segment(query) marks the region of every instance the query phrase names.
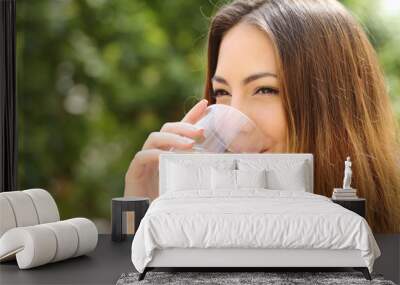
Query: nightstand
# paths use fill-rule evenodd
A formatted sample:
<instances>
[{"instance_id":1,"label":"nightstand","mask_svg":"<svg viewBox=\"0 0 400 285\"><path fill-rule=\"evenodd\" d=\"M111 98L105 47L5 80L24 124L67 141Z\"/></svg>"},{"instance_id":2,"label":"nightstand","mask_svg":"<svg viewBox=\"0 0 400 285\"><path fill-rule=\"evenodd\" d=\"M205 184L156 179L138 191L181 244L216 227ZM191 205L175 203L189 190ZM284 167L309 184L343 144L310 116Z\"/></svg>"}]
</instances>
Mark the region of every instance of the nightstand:
<instances>
[{"instance_id":1,"label":"nightstand","mask_svg":"<svg viewBox=\"0 0 400 285\"><path fill-rule=\"evenodd\" d=\"M331 199L334 203L338 204L345 208L354 212L365 218L365 214L366 200L365 198L359 198L355 199L348 200L342 199Z\"/></svg>"},{"instance_id":2,"label":"nightstand","mask_svg":"<svg viewBox=\"0 0 400 285\"><path fill-rule=\"evenodd\" d=\"M126 212L134 212L135 216L135 223L134 221L135 231L136 231L150 204L150 199L145 197L135 197L121 197L112 199L112 241L122 241L127 237L123 230L126 230L127 226L132 226L127 224Z\"/></svg>"}]
</instances>

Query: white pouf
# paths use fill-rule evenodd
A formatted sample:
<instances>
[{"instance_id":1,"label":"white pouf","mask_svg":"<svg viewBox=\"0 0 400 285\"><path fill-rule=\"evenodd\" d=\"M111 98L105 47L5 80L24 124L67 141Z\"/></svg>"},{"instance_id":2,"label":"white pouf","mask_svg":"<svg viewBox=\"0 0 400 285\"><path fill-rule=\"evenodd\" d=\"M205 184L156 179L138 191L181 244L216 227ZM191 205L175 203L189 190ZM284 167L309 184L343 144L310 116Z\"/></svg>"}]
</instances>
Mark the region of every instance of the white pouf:
<instances>
[{"instance_id":1,"label":"white pouf","mask_svg":"<svg viewBox=\"0 0 400 285\"><path fill-rule=\"evenodd\" d=\"M48 263L55 262L85 254L95 249L98 241L98 232L96 227L93 222L85 218L75 218L63 221L59 221L60 218L57 206L51 195L46 190L40 189L30 189L22 191L18 191L4 192L0 193L0 262L16 259L20 269L26 269L42 265Z\"/></svg>"},{"instance_id":2,"label":"white pouf","mask_svg":"<svg viewBox=\"0 0 400 285\"><path fill-rule=\"evenodd\" d=\"M1 195L0 196L0 237L7 231L10 229L14 228L17 226L15 218L12 207L11 207L10 203L7 198Z\"/></svg>"},{"instance_id":3,"label":"white pouf","mask_svg":"<svg viewBox=\"0 0 400 285\"><path fill-rule=\"evenodd\" d=\"M50 193L45 190L37 188L38 189L30 189L21 191L29 195L34 203L40 224L48 223L58 221L60 220L60 218L57 206L53 198Z\"/></svg>"},{"instance_id":4,"label":"white pouf","mask_svg":"<svg viewBox=\"0 0 400 285\"><path fill-rule=\"evenodd\" d=\"M0 259L7 258L8 261L12 256L16 254L17 263L20 269L26 269L42 265L50 262L53 258L56 252L57 247L57 243L55 235L49 228L43 227L40 224L35 226L13 228L5 233L0 239Z\"/></svg>"},{"instance_id":5,"label":"white pouf","mask_svg":"<svg viewBox=\"0 0 400 285\"><path fill-rule=\"evenodd\" d=\"M54 262L69 258L73 256L76 252L78 248L78 240L79 242L78 234L75 229L72 228L70 224L65 221L55 222L42 225L45 227L47 227L52 230L56 237L57 243L57 250L56 254L52 260Z\"/></svg>"},{"instance_id":6,"label":"white pouf","mask_svg":"<svg viewBox=\"0 0 400 285\"><path fill-rule=\"evenodd\" d=\"M96 227L90 220L83 218L74 218L68 220L26 227L18 227L7 231L0 239L0 261L12 259L15 254L17 262L20 269L26 269L42 265L47 263L60 261L68 258L75 257L85 254L91 251L96 247L98 239L98 232Z\"/></svg>"},{"instance_id":7,"label":"white pouf","mask_svg":"<svg viewBox=\"0 0 400 285\"><path fill-rule=\"evenodd\" d=\"M29 195L21 191L13 191L9 192L4 192L0 193L1 196L6 198L9 202L14 214L16 222L17 227L31 226L39 223L38 216L34 205L32 200Z\"/></svg>"}]
</instances>

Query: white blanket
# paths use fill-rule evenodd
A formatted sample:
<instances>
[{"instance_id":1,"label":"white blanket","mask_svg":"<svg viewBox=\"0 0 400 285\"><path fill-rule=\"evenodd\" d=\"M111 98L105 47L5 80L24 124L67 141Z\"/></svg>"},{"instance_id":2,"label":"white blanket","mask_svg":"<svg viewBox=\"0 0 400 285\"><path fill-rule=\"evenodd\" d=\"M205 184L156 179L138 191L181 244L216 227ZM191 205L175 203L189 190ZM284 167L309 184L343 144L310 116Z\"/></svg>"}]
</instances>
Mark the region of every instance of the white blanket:
<instances>
[{"instance_id":1,"label":"white blanket","mask_svg":"<svg viewBox=\"0 0 400 285\"><path fill-rule=\"evenodd\" d=\"M237 191L225 191L208 195L203 192L200 196L198 191L171 192L164 194L152 202L135 235L132 245L132 261L136 269L141 273L152 259L154 249L175 248L275 248L328 249L358 249L370 272L372 271L374 260L380 256L380 252L369 226L364 218L334 203L327 197L306 192L251 189Z\"/></svg>"}]
</instances>

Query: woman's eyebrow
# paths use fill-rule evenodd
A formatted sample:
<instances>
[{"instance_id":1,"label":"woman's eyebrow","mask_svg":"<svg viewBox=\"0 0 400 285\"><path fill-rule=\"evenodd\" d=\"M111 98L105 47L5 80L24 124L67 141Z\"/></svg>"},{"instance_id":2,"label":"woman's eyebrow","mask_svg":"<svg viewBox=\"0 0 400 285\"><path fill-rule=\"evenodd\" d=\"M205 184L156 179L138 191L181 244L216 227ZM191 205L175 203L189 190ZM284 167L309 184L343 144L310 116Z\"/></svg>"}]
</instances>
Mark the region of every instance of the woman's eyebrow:
<instances>
[{"instance_id":1,"label":"woman's eyebrow","mask_svg":"<svg viewBox=\"0 0 400 285\"><path fill-rule=\"evenodd\" d=\"M276 74L269 72L263 72L259 73L253 74L243 79L242 84L245 85L253 81L263 77L269 77L267 76L275 77L276 79L277 75ZM221 76L215 75L214 75L212 79L212 81L214 81L227 85L229 85L227 81L223 78Z\"/></svg>"}]
</instances>

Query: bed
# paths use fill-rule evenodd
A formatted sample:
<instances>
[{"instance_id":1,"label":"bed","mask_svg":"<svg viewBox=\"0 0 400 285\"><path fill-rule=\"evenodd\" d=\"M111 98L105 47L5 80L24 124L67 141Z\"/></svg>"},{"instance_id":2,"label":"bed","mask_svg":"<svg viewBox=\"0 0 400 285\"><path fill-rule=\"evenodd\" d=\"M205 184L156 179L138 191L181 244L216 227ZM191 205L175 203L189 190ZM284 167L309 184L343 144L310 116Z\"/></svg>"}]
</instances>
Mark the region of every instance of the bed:
<instances>
[{"instance_id":1,"label":"bed","mask_svg":"<svg viewBox=\"0 0 400 285\"><path fill-rule=\"evenodd\" d=\"M161 267L233 267L238 269L260 267L351 267L363 272L365 278L370 280L374 262L381 254L369 226L364 218L332 202L329 198L313 193L313 155L304 153L292 154L225 154L169 153L160 155L159 168L159 184L160 196L152 202L140 224L133 239L131 255L133 264L140 274L139 280L143 279L147 271Z\"/></svg>"}]
</instances>

